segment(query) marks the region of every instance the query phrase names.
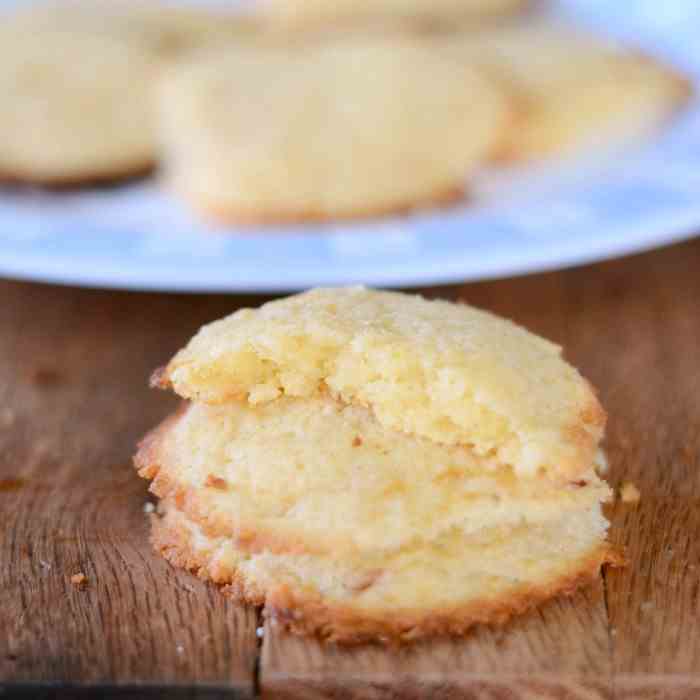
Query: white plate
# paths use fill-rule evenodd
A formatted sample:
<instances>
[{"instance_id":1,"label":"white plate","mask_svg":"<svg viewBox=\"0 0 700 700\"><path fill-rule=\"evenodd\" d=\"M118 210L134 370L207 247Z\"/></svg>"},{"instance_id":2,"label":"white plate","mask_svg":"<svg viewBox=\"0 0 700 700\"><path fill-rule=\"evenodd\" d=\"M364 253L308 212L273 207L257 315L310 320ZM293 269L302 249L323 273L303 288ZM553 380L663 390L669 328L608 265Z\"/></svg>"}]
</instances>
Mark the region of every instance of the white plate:
<instances>
[{"instance_id":1,"label":"white plate","mask_svg":"<svg viewBox=\"0 0 700 700\"><path fill-rule=\"evenodd\" d=\"M38 192L7 192L0 195L0 274L10 277L90 286L189 291L276 291L348 283L404 286L492 278L580 264L642 250L686 238L700 231L700 101L696 99L655 141L628 150L605 163L568 165L562 169L527 174L528 190L516 184L500 185L498 204L456 208L359 223L249 230L212 231L199 224L184 208L151 182L114 189L55 195ZM699 0L629 0L569 0L563 4L567 15L604 33L637 42L651 52L668 59L700 81L700 44L696 36L700 21Z\"/></svg>"}]
</instances>

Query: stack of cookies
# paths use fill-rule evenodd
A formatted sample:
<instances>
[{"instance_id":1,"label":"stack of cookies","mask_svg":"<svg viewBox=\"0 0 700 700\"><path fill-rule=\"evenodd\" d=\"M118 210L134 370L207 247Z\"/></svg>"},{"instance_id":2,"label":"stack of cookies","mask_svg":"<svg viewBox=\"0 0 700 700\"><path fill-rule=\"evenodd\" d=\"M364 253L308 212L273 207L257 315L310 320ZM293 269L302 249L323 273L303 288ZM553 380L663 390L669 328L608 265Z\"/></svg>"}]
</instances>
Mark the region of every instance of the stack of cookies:
<instances>
[{"instance_id":1,"label":"stack of cookies","mask_svg":"<svg viewBox=\"0 0 700 700\"><path fill-rule=\"evenodd\" d=\"M6 104L0 112L0 180L56 186L126 179L158 167L164 184L206 218L228 223L256 224L344 219L402 212L464 199L477 172L500 165L636 140L650 134L689 97L688 84L671 69L637 53L538 19L526 0L260 0L249 14L144 3L74 0L34 6L5 16L0 26L0 86Z\"/></svg>"},{"instance_id":2,"label":"stack of cookies","mask_svg":"<svg viewBox=\"0 0 700 700\"><path fill-rule=\"evenodd\" d=\"M611 495L598 473L605 415L589 383L562 359L559 347L507 321L470 307L401 294L351 288L313 291L237 313L204 327L153 379L157 386L172 389L183 398L182 408L144 439L135 460L140 475L152 481L151 489L161 500L153 525L153 544L168 560L218 584L237 599L265 606L265 614L295 631L347 643L373 640L403 641L431 635L461 633L475 623L499 623L553 595L569 592L596 577L603 563L620 560L605 540L607 524L600 507Z\"/></svg>"}]
</instances>

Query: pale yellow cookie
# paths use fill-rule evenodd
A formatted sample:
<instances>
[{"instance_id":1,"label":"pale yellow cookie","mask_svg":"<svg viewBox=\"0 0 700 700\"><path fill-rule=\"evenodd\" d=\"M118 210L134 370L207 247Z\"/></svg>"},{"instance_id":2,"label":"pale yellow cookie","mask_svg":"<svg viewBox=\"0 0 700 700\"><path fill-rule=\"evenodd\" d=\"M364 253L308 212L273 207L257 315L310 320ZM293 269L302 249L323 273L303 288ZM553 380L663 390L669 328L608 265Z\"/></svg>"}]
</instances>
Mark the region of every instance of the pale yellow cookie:
<instances>
[{"instance_id":1,"label":"pale yellow cookie","mask_svg":"<svg viewBox=\"0 0 700 700\"><path fill-rule=\"evenodd\" d=\"M160 379L184 398L212 403L243 399L255 405L286 396L307 398L323 391L343 402L370 407L381 424L389 428L449 445L470 445L479 455L492 456L525 477L544 472L555 478L572 478L592 465L606 418L590 385L561 356L561 348L505 320L475 308L396 293L355 288L319 289L266 304L257 310L245 309L204 327L169 363Z\"/></svg>"},{"instance_id":2,"label":"pale yellow cookie","mask_svg":"<svg viewBox=\"0 0 700 700\"><path fill-rule=\"evenodd\" d=\"M489 537L467 539L457 534L448 534L428 544L420 542L395 553L360 562L337 556L321 556L296 550L278 551L262 547L251 548L230 538L211 536L169 501L165 502L160 515L153 518L152 543L170 562L218 584L235 599L264 606L265 616L297 633L349 645L369 641L406 642L437 635L460 635L478 623L499 624L554 596L568 594L596 579L604 563L621 564L621 557L603 542L607 523L601 515L578 512L551 524L489 532Z\"/></svg>"},{"instance_id":3,"label":"pale yellow cookie","mask_svg":"<svg viewBox=\"0 0 700 700\"><path fill-rule=\"evenodd\" d=\"M0 27L0 93L4 102L0 114L0 179L38 184L61 185L116 179L143 173L154 165L155 151L152 87L159 62L151 51L137 44L88 33L39 28L23 31L9 24Z\"/></svg>"},{"instance_id":4,"label":"pale yellow cookie","mask_svg":"<svg viewBox=\"0 0 700 700\"><path fill-rule=\"evenodd\" d=\"M566 483L538 478L519 478L512 467L460 445L450 445L385 428L370 410L326 397L283 398L257 405L239 401L215 405L191 404L181 414L152 434L140 451L139 462L146 476L155 480L152 489L159 497L175 496L192 518L205 520L217 535L254 538L272 545L277 541L326 554L344 553L349 557L375 549L377 556L410 546L416 539L436 540L453 531L468 538L479 537L493 529L514 527L525 521L533 526L558 521L570 513L594 511L611 494L591 465Z\"/></svg>"},{"instance_id":5,"label":"pale yellow cookie","mask_svg":"<svg viewBox=\"0 0 700 700\"><path fill-rule=\"evenodd\" d=\"M270 23L287 30L336 29L351 26L385 25L400 24L413 26L452 27L456 23L475 23L517 13L530 4L530 0L260 0L261 11Z\"/></svg>"},{"instance_id":6,"label":"pale yellow cookie","mask_svg":"<svg viewBox=\"0 0 700 700\"><path fill-rule=\"evenodd\" d=\"M496 149L510 119L510 105L503 92L477 70L417 40L394 37L356 38L299 49L235 47L210 52L169 72L162 88L160 118L166 182L195 208L211 218L237 222L301 221L356 217L400 211L460 197L468 177Z\"/></svg>"},{"instance_id":7,"label":"pale yellow cookie","mask_svg":"<svg viewBox=\"0 0 700 700\"><path fill-rule=\"evenodd\" d=\"M95 181L115 180L141 174L151 169L157 158L157 141L155 133L155 88L163 62L180 56L188 50L230 41L252 40L257 35L253 19L226 13L153 3L71 0L64 2L30 4L3 15L0 30L0 86L4 104L0 117L0 179L55 186L88 184Z\"/></svg>"},{"instance_id":8,"label":"pale yellow cookie","mask_svg":"<svg viewBox=\"0 0 700 700\"><path fill-rule=\"evenodd\" d=\"M47 29L89 33L137 42L168 57L176 56L185 51L207 47L218 43L253 39L260 31L260 24L252 14L235 13L217 8L151 0L144 2L136 0L55 0L21 6L17 11L7 14L8 20L15 25L35 30Z\"/></svg>"},{"instance_id":9,"label":"pale yellow cookie","mask_svg":"<svg viewBox=\"0 0 700 700\"><path fill-rule=\"evenodd\" d=\"M683 104L690 94L689 82L668 66L640 53L570 29L553 25L528 24L474 34L465 32L446 40L466 62L476 62L491 68L509 89L518 107L519 118L515 119L502 153L504 159L548 156L567 151L608 147L642 139L650 134Z\"/></svg>"},{"instance_id":10,"label":"pale yellow cookie","mask_svg":"<svg viewBox=\"0 0 700 700\"><path fill-rule=\"evenodd\" d=\"M472 308L401 294L350 288L317 290L240 312L204 328L154 379L159 386L171 386L189 402L143 440L134 462L163 504L153 523L154 545L171 561L225 586L237 598L264 605L267 613L295 630L346 643L375 639L402 641L435 634L460 633L477 622L500 622L554 594L566 592L595 577L603 563L620 561L605 540L607 524L600 507L612 494L597 472L605 416L588 383L562 359L558 347L506 321Z\"/></svg>"}]
</instances>

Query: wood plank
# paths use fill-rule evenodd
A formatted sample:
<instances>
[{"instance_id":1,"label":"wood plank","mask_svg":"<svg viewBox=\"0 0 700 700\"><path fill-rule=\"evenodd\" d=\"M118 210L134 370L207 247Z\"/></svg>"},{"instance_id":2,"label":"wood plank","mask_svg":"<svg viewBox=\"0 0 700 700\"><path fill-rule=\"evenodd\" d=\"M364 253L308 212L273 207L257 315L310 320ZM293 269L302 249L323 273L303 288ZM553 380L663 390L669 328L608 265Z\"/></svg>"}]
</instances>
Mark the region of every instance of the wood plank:
<instances>
[{"instance_id":1,"label":"wood plank","mask_svg":"<svg viewBox=\"0 0 700 700\"><path fill-rule=\"evenodd\" d=\"M85 685L114 686L133 698L167 685L184 697L205 697L210 689L226 689L229 697L252 696L257 649L255 611L233 605L212 587L168 566L148 545L145 483L136 478L130 463L136 440L174 406L173 398L147 389L148 373L171 354L203 320L225 313L230 305L227 300L95 292L2 282L0 286L0 608L0 682L24 683L28 696L41 696L35 682L60 683L71 698L77 692L71 685ZM79 571L87 575L87 586L80 590L69 578Z\"/></svg>"},{"instance_id":2,"label":"wood plank","mask_svg":"<svg viewBox=\"0 0 700 700\"><path fill-rule=\"evenodd\" d=\"M467 700L597 700L611 698L611 669L607 625L602 591L599 587L565 599L556 600L498 630L483 627L460 641L439 640L394 650L371 645L354 648L343 648L291 636L266 621L261 663L261 686L263 698L298 700L305 698L426 698L463 698Z\"/></svg>"},{"instance_id":3,"label":"wood plank","mask_svg":"<svg viewBox=\"0 0 700 700\"><path fill-rule=\"evenodd\" d=\"M464 640L422 646L397 653L370 646L351 650L323 649L315 642L293 638L267 625L262 657L261 687L266 698L393 697L540 698L686 699L700 697L700 627L693 623L698 613L698 458L700 443L700 306L700 240L662 251L580 269L451 289L428 290L430 295L462 299L510 318L564 345L568 357L598 386L611 417L607 442L611 464L610 479L615 486L629 478L641 487L643 501L636 507L619 503L611 510L613 540L629 547L630 567L605 575L605 601L586 592L571 600L556 601L496 632L482 627Z\"/></svg>"},{"instance_id":4,"label":"wood plank","mask_svg":"<svg viewBox=\"0 0 700 700\"><path fill-rule=\"evenodd\" d=\"M610 355L608 372L618 380L608 384L603 396L615 420L611 421L610 440L616 481L630 480L640 488L641 500L637 506L617 502L613 517L613 538L626 546L632 565L607 575L608 603L614 638L615 697L628 700L700 698L700 631L695 623L700 613L700 542L698 536L700 517L700 366L697 349L700 345L700 256L696 244L676 250L678 256L661 258L657 264L648 256L638 268L640 282L635 291L634 304L612 303L608 312L611 326L623 334L623 346L631 350Z\"/></svg>"}]
</instances>

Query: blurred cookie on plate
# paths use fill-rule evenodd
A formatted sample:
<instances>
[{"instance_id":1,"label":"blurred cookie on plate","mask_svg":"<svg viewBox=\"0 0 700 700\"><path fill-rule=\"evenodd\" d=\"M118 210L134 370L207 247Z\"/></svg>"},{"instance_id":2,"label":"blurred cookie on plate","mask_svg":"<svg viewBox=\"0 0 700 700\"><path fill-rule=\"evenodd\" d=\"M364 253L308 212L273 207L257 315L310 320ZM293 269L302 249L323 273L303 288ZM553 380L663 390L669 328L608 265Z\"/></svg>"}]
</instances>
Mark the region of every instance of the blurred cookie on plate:
<instances>
[{"instance_id":1,"label":"blurred cookie on plate","mask_svg":"<svg viewBox=\"0 0 700 700\"><path fill-rule=\"evenodd\" d=\"M249 38L256 32L251 21L220 13L132 3L72 2L30 5L15 12L6 12L0 31L0 89L4 104L0 116L0 180L48 186L78 186L104 181L111 182L140 175L152 169L158 157L155 130L155 87L163 62L181 54L187 49L232 38Z\"/></svg>"},{"instance_id":2,"label":"blurred cookie on plate","mask_svg":"<svg viewBox=\"0 0 700 700\"><path fill-rule=\"evenodd\" d=\"M511 118L511 104L504 91L483 72L416 39L396 37L361 37L293 49L240 46L207 52L175 66L163 79L160 104L160 126L166 182L204 216L226 222L260 223L361 217L403 211L460 198L469 175L497 149Z\"/></svg>"},{"instance_id":3,"label":"blurred cookie on plate","mask_svg":"<svg viewBox=\"0 0 700 700\"><path fill-rule=\"evenodd\" d=\"M6 24L0 30L0 93L3 97L3 107L0 111L0 180L56 186L115 180L140 174L152 168L155 158L155 141L152 92L159 61L152 51L138 44L83 32L40 28L24 31Z\"/></svg>"},{"instance_id":4,"label":"blurred cookie on plate","mask_svg":"<svg viewBox=\"0 0 700 700\"><path fill-rule=\"evenodd\" d=\"M532 4L532 0L259 0L260 14L272 25L283 30L293 30L343 29L347 27L379 25L383 26L400 25L406 27L452 27L456 24L473 24L516 14Z\"/></svg>"},{"instance_id":5,"label":"blurred cookie on plate","mask_svg":"<svg viewBox=\"0 0 700 700\"><path fill-rule=\"evenodd\" d=\"M671 68L652 58L607 41L556 25L526 24L477 33L464 32L447 39L468 62L476 61L491 67L509 89L519 109L519 119L515 119L502 155L505 160L553 155L567 151L605 147L641 139L651 134L687 100L691 90L688 81Z\"/></svg>"},{"instance_id":6,"label":"blurred cookie on plate","mask_svg":"<svg viewBox=\"0 0 700 700\"><path fill-rule=\"evenodd\" d=\"M87 32L137 42L166 56L172 57L189 50L205 47L219 42L245 40L260 31L260 24L251 13L236 13L213 7L178 4L157 1L141 2L134 0L123 0L116 2L109 0L54 0L46 2L34 3L7 14L8 21L29 30L59 29L77 32Z\"/></svg>"},{"instance_id":7,"label":"blurred cookie on plate","mask_svg":"<svg viewBox=\"0 0 700 700\"><path fill-rule=\"evenodd\" d=\"M172 389L188 402L142 441L135 462L141 476L152 481L151 490L162 499L153 527L153 544L170 561L227 587L233 597L265 606L265 613L297 632L343 642L379 640L404 641L437 634L460 634L476 623L499 623L539 602L595 579L603 563L620 559L606 541L607 524L600 507L612 494L595 470L606 416L588 382L562 359L559 347L505 320L470 307L401 294L350 288L315 290L237 313L204 327L154 379L156 385Z\"/></svg>"}]
</instances>

